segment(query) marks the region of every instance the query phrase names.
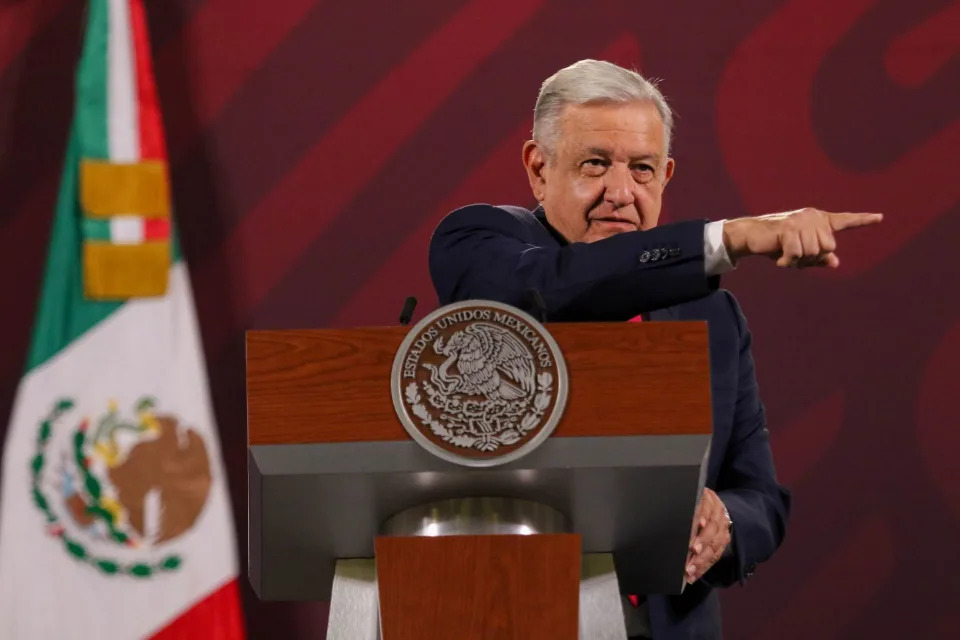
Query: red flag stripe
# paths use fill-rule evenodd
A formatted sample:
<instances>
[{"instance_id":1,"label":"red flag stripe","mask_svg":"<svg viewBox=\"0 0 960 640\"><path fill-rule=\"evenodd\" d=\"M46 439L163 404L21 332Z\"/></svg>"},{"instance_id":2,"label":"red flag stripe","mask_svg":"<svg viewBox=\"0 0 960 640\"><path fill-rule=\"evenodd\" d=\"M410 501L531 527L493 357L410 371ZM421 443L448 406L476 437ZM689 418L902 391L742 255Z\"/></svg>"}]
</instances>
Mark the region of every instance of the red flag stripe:
<instances>
[{"instance_id":1,"label":"red flag stripe","mask_svg":"<svg viewBox=\"0 0 960 640\"><path fill-rule=\"evenodd\" d=\"M170 234L170 218L148 218L144 220L143 237L145 241L154 240L159 240L169 238Z\"/></svg>"},{"instance_id":2,"label":"red flag stripe","mask_svg":"<svg viewBox=\"0 0 960 640\"><path fill-rule=\"evenodd\" d=\"M148 30L142 0L129 0L129 11L135 56L141 159L167 159L166 151L155 82L153 73Z\"/></svg>"},{"instance_id":3,"label":"red flag stripe","mask_svg":"<svg viewBox=\"0 0 960 640\"><path fill-rule=\"evenodd\" d=\"M236 579L232 579L221 587L193 606L152 636L152 640L193 640L200 637L206 640L241 640L245 638L238 583Z\"/></svg>"}]
</instances>

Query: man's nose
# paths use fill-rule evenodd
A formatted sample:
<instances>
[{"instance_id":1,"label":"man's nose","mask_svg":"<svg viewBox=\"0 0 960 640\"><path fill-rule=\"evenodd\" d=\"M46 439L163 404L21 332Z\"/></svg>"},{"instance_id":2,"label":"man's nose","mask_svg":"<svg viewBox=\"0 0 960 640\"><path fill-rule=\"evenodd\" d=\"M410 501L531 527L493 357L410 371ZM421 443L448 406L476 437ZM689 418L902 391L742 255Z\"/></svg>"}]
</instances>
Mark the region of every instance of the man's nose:
<instances>
[{"instance_id":1,"label":"man's nose","mask_svg":"<svg viewBox=\"0 0 960 640\"><path fill-rule=\"evenodd\" d=\"M634 203L633 185L633 180L628 168L614 165L609 168L604 177L605 181L605 190L604 199L616 207L619 208L630 205Z\"/></svg>"}]
</instances>

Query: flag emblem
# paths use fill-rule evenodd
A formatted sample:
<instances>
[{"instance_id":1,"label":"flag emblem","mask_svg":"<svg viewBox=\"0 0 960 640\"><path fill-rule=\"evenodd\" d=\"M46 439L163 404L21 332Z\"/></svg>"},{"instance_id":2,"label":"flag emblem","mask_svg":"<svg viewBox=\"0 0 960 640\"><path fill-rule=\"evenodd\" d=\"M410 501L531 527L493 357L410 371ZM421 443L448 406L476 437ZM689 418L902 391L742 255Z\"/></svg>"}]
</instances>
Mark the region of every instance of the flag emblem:
<instances>
[{"instance_id":1,"label":"flag emblem","mask_svg":"<svg viewBox=\"0 0 960 640\"><path fill-rule=\"evenodd\" d=\"M47 533L60 538L68 555L108 575L125 575L141 578L178 570L184 561L176 541L198 520L210 493L212 479L208 448L200 432L182 424L176 416L158 411L156 399L140 397L128 413L121 412L115 400L108 403L106 411L95 417L82 414L73 398L59 398L37 427L36 450L31 463L33 501L45 519Z\"/></svg>"}]
</instances>

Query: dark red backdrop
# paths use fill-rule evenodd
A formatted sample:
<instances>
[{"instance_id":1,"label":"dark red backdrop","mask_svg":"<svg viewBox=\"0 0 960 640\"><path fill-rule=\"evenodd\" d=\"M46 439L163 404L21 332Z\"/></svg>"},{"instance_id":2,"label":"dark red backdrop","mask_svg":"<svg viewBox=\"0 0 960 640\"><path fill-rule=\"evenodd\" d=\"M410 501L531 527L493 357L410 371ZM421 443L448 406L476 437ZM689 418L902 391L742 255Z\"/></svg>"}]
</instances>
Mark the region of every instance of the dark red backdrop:
<instances>
[{"instance_id":1,"label":"dark red backdrop","mask_svg":"<svg viewBox=\"0 0 960 640\"><path fill-rule=\"evenodd\" d=\"M425 266L427 235L444 212L467 202L530 203L518 158L540 81L558 68L582 57L606 57L663 79L662 88L677 110L677 176L667 192L667 219L728 217L805 206L886 212L883 228L844 238L839 273L781 272L766 264L750 264L725 280L744 306L756 335L755 351L780 474L795 493L795 510L786 545L747 587L725 594L726 627L730 638L939 637L959 627L960 427L954 400L960 388L960 302L958 296L960 89L960 2L941 0L744 0L733 2L482 0L272 0L168 0L147 3L172 162L177 216L193 276L225 458L229 465L241 549L245 548L243 342L244 329L393 323L406 294L421 298L418 316L435 305ZM73 0L0 0L0 281L4 306L0 326L0 424L4 424L24 359L67 130L83 3ZM258 604L246 589L246 611L252 636L314 637L325 622L325 605Z\"/></svg>"}]
</instances>

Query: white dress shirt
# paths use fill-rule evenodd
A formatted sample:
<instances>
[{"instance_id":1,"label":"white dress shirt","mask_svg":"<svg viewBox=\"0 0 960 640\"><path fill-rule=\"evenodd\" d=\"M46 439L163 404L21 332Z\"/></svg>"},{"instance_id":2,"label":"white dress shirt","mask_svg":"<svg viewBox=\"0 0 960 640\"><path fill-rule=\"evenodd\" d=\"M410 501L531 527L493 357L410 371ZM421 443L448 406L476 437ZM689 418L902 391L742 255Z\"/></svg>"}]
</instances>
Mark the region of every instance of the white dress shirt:
<instances>
[{"instance_id":1,"label":"white dress shirt","mask_svg":"<svg viewBox=\"0 0 960 640\"><path fill-rule=\"evenodd\" d=\"M710 276L719 275L735 269L723 242L723 227L725 220L706 223L704 230L704 258L706 275Z\"/></svg>"}]
</instances>

